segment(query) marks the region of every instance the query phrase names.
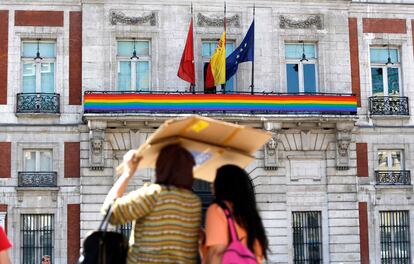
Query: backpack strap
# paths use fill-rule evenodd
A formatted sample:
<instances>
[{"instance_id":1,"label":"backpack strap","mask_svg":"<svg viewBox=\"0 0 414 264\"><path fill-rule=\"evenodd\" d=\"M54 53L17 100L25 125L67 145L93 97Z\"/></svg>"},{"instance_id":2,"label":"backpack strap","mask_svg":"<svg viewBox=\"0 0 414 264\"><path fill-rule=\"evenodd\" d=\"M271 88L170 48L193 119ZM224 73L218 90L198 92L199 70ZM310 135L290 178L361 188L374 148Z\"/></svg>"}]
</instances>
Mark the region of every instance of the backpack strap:
<instances>
[{"instance_id":1,"label":"backpack strap","mask_svg":"<svg viewBox=\"0 0 414 264\"><path fill-rule=\"evenodd\" d=\"M223 210L226 216L226 217L228 224L230 235L230 241L239 241L239 239L236 230L233 218L230 210L227 206L223 201L217 201L217 203Z\"/></svg>"}]
</instances>

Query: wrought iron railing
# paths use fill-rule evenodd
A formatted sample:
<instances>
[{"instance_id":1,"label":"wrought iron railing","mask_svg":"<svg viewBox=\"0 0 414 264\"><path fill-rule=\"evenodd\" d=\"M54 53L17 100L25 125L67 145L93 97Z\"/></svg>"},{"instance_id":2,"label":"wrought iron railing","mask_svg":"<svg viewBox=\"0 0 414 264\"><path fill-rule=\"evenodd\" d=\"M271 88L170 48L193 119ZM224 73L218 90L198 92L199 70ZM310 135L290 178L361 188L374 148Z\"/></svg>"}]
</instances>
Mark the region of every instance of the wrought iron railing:
<instances>
[{"instance_id":1,"label":"wrought iron railing","mask_svg":"<svg viewBox=\"0 0 414 264\"><path fill-rule=\"evenodd\" d=\"M49 172L29 171L26 171L22 172L18 172L18 186L21 187L56 187L57 185L57 172L47 171Z\"/></svg>"},{"instance_id":2,"label":"wrought iron railing","mask_svg":"<svg viewBox=\"0 0 414 264\"><path fill-rule=\"evenodd\" d=\"M55 93L17 93L17 100L16 113L41 113L60 114L60 95Z\"/></svg>"},{"instance_id":3,"label":"wrought iron railing","mask_svg":"<svg viewBox=\"0 0 414 264\"><path fill-rule=\"evenodd\" d=\"M376 183L379 185L410 185L411 183L410 171L408 170L392 171L383 171L377 170L376 172L375 170Z\"/></svg>"},{"instance_id":4,"label":"wrought iron railing","mask_svg":"<svg viewBox=\"0 0 414 264\"><path fill-rule=\"evenodd\" d=\"M371 115L409 115L409 106L408 97L386 96L374 96L369 98L369 110Z\"/></svg>"}]
</instances>

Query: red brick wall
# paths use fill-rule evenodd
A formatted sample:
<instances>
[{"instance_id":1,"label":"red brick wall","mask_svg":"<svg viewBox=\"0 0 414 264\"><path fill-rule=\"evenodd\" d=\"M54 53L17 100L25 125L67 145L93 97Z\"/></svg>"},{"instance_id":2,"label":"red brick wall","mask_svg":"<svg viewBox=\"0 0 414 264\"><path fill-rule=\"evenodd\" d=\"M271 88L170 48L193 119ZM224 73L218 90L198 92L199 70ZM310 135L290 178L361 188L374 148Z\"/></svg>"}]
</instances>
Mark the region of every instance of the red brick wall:
<instances>
[{"instance_id":1,"label":"red brick wall","mask_svg":"<svg viewBox=\"0 0 414 264\"><path fill-rule=\"evenodd\" d=\"M68 204L67 207L67 264L76 264L79 257L80 243L80 204Z\"/></svg>"},{"instance_id":2,"label":"red brick wall","mask_svg":"<svg viewBox=\"0 0 414 264\"><path fill-rule=\"evenodd\" d=\"M7 213L8 205L6 204L0 204L0 212L5 212L6 214L5 222L5 226L3 227L6 233L7 233Z\"/></svg>"},{"instance_id":3,"label":"red brick wall","mask_svg":"<svg viewBox=\"0 0 414 264\"><path fill-rule=\"evenodd\" d=\"M366 33L393 33L406 34L407 30L406 25L406 20L404 19L394 19L374 18L363 18L363 32Z\"/></svg>"},{"instance_id":4,"label":"red brick wall","mask_svg":"<svg viewBox=\"0 0 414 264\"><path fill-rule=\"evenodd\" d=\"M365 202L359 202L359 216L360 246L360 252L361 264L369 264L369 246L368 225L368 220L367 203Z\"/></svg>"},{"instance_id":5,"label":"red brick wall","mask_svg":"<svg viewBox=\"0 0 414 264\"><path fill-rule=\"evenodd\" d=\"M351 75L352 93L356 95L357 99L357 106L360 107L361 105L360 81L359 56L358 39L358 35L357 18L349 18L348 20L349 34L350 56L351 71Z\"/></svg>"},{"instance_id":6,"label":"red brick wall","mask_svg":"<svg viewBox=\"0 0 414 264\"><path fill-rule=\"evenodd\" d=\"M367 143L356 143L357 164L357 176L360 177L367 177L369 176L368 165L368 156Z\"/></svg>"},{"instance_id":7,"label":"red brick wall","mask_svg":"<svg viewBox=\"0 0 414 264\"><path fill-rule=\"evenodd\" d=\"M80 143L78 142L65 142L64 145L64 177L67 178L79 178L80 176Z\"/></svg>"},{"instance_id":8,"label":"red brick wall","mask_svg":"<svg viewBox=\"0 0 414 264\"><path fill-rule=\"evenodd\" d=\"M9 22L8 24L9 16L7 10L0 10L0 104L7 104L7 84L8 62L8 36Z\"/></svg>"},{"instance_id":9,"label":"red brick wall","mask_svg":"<svg viewBox=\"0 0 414 264\"><path fill-rule=\"evenodd\" d=\"M414 48L414 19L412 20L411 21L411 26L412 32L412 36L413 50ZM414 50L412 51L414 52Z\"/></svg>"},{"instance_id":10,"label":"red brick wall","mask_svg":"<svg viewBox=\"0 0 414 264\"><path fill-rule=\"evenodd\" d=\"M42 26L59 27L63 27L64 15L63 11L31 11L15 10L15 26Z\"/></svg>"},{"instance_id":11,"label":"red brick wall","mask_svg":"<svg viewBox=\"0 0 414 264\"><path fill-rule=\"evenodd\" d=\"M10 178L11 176L11 142L0 142L0 178Z\"/></svg>"},{"instance_id":12,"label":"red brick wall","mask_svg":"<svg viewBox=\"0 0 414 264\"><path fill-rule=\"evenodd\" d=\"M70 42L69 51L69 105L82 105L82 12L75 12L70 12L69 35L69 44Z\"/></svg>"}]
</instances>

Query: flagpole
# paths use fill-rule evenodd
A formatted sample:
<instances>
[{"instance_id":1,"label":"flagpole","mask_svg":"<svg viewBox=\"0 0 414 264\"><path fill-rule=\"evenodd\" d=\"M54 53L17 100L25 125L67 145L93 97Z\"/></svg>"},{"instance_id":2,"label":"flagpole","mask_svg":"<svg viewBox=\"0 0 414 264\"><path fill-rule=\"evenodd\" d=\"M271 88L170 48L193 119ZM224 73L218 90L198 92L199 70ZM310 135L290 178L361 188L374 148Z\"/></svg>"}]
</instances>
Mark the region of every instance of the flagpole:
<instances>
[{"instance_id":1,"label":"flagpole","mask_svg":"<svg viewBox=\"0 0 414 264\"><path fill-rule=\"evenodd\" d=\"M253 52L252 50L253 55L251 71L251 93L253 96L254 92L254 49L253 47ZM255 4L254 2L253 9L253 22L256 22L254 21L255 19ZM254 27L253 29L253 42L254 44L255 36ZM254 26L255 28L255 23ZM254 47L254 45L252 46Z\"/></svg>"},{"instance_id":2,"label":"flagpole","mask_svg":"<svg viewBox=\"0 0 414 264\"><path fill-rule=\"evenodd\" d=\"M224 16L223 20L224 28L225 35L224 42L224 47L223 47L226 52L227 35L226 32L226 2L224 2ZM226 92L226 79L225 77L225 82L223 86L223 94L227 93Z\"/></svg>"},{"instance_id":3,"label":"flagpole","mask_svg":"<svg viewBox=\"0 0 414 264\"><path fill-rule=\"evenodd\" d=\"M193 16L193 4L191 1L191 17L190 19L192 28L191 29L193 33L192 33L193 35L193 39L194 37L194 33ZM196 84L195 83L191 83L190 88L191 91L192 89L192 93L195 94L195 88ZM194 51L194 41L192 41L193 53ZM194 65L194 60L193 63Z\"/></svg>"}]
</instances>

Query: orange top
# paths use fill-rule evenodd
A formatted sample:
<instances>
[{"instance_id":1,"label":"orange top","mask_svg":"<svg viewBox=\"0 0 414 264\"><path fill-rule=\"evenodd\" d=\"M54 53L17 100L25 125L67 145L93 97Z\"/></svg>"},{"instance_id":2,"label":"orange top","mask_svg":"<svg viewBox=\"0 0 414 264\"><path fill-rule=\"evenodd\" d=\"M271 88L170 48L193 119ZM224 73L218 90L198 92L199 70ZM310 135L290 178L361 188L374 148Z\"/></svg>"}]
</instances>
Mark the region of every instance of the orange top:
<instances>
[{"instance_id":1,"label":"orange top","mask_svg":"<svg viewBox=\"0 0 414 264\"><path fill-rule=\"evenodd\" d=\"M228 245L229 243L230 237L227 220L223 210L220 206L214 203L207 209L205 227L206 238L206 242L202 250L202 255L206 256L207 249L209 246L218 245ZM247 247L247 235L245 229L241 227L234 221L236 228L237 234L240 241ZM259 242L256 240L254 244L254 249L257 260L259 264L263 262L263 256L262 249ZM226 202L227 206L230 205Z\"/></svg>"}]
</instances>

